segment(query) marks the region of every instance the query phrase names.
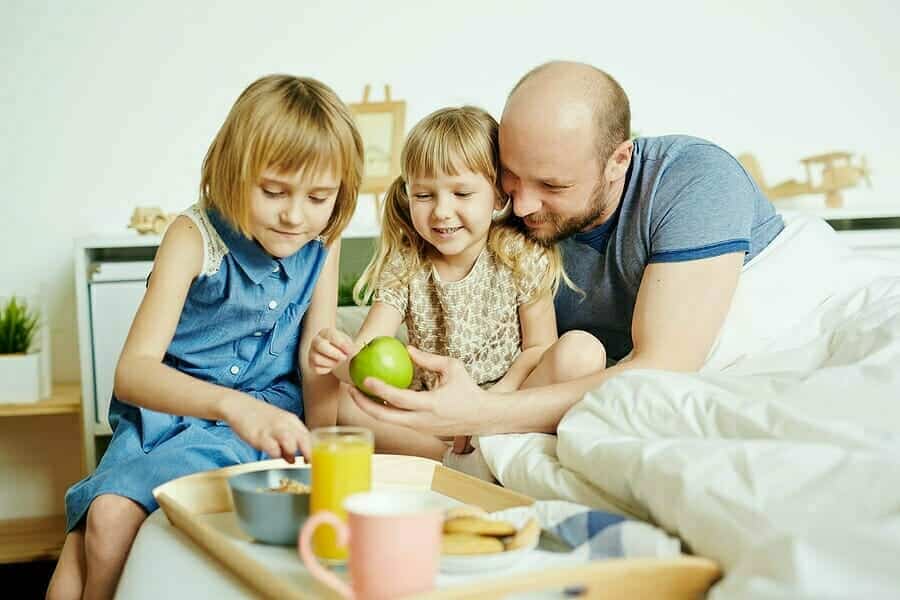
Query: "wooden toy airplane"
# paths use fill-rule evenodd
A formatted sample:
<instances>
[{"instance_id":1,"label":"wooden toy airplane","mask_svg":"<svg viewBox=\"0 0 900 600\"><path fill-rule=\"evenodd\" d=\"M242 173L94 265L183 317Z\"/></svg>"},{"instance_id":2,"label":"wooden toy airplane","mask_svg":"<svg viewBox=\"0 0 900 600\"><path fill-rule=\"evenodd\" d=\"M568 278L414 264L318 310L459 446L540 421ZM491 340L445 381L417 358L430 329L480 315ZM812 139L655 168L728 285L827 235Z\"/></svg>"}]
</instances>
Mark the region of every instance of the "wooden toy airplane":
<instances>
[{"instance_id":1,"label":"wooden toy airplane","mask_svg":"<svg viewBox=\"0 0 900 600\"><path fill-rule=\"evenodd\" d=\"M799 160L805 167L806 177L805 181L787 180L770 187L765 182L759 163L752 154L743 154L737 158L755 181L765 195L772 201L806 194L824 193L827 208L835 208L843 206L842 189L854 187L862 180L871 188L870 172L864 156L857 164L853 164L851 152L832 152L808 157ZM813 183L812 167L821 165L820 184Z\"/></svg>"},{"instance_id":2,"label":"wooden toy airplane","mask_svg":"<svg viewBox=\"0 0 900 600\"><path fill-rule=\"evenodd\" d=\"M154 233L152 234L161 235L172 221L178 216L174 213L168 214L164 212L158 207L136 207L133 212L128 228L135 229L138 233L143 234Z\"/></svg>"}]
</instances>

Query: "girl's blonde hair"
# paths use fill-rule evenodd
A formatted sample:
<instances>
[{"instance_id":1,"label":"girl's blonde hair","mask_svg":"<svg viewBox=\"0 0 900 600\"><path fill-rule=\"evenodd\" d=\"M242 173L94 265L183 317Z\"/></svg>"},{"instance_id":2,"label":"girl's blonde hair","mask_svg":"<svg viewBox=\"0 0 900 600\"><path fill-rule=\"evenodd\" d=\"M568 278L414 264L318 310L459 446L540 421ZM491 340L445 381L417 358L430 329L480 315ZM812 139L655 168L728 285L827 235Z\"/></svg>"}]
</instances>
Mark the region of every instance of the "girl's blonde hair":
<instances>
[{"instance_id":1,"label":"girl's blonde hair","mask_svg":"<svg viewBox=\"0 0 900 600\"><path fill-rule=\"evenodd\" d=\"M395 179L386 194L381 219L381 236L376 243L375 254L354 287L354 300L359 304L368 304L387 265L396 254L403 254L404 270L392 284L397 286L406 285L412 276L427 262L427 244L413 227L409 209L408 182L418 177L431 178L443 174L454 176L465 170L480 174L493 183L497 199L505 198L500 183L499 162L498 123L488 112L476 107L465 106L457 108L444 108L430 114L413 127L406 139L401 157L401 175ZM555 293L561 279L568 282L557 247L546 247L528 239L508 220L492 223L487 242L489 250L517 276L523 275L520 261L515 249L542 254L547 257L549 264L532 297L537 298L547 293Z\"/></svg>"},{"instance_id":2,"label":"girl's blonde hair","mask_svg":"<svg viewBox=\"0 0 900 600\"><path fill-rule=\"evenodd\" d=\"M203 163L200 190L201 206L215 208L237 230L250 238L250 199L253 188L264 170L271 168L283 173L293 173L301 169L309 175L329 169L341 179L333 212L322 234L327 244L336 240L349 221L354 211L363 168L363 144L350 112L344 104L329 87L314 79L284 75L268 75L257 80L244 90L235 103L208 150Z\"/></svg>"}]
</instances>

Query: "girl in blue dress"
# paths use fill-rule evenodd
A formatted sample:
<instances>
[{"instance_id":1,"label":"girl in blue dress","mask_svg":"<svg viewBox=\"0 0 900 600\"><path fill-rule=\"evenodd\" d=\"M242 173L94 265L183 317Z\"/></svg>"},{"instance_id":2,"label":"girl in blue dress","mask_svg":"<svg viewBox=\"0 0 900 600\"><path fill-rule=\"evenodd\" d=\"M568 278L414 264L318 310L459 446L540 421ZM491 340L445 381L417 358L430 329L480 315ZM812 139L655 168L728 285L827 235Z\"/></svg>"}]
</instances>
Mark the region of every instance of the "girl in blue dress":
<instances>
[{"instance_id":1,"label":"girl in blue dress","mask_svg":"<svg viewBox=\"0 0 900 600\"><path fill-rule=\"evenodd\" d=\"M316 374L305 365L311 339L320 329L334 327L337 301L339 237L354 211L362 170L363 148L351 114L330 88L313 79L276 75L255 81L241 94L212 143L203 163L199 203L181 214L168 229L156 255L153 272L118 362L109 417L114 437L95 472L69 489L66 496L68 534L48 591L48 598L112 597L131 544L145 517L158 507L151 493L154 487L185 474L277 456L292 462L299 451L309 457L307 428L328 422L322 407L332 405L339 390L337 379Z\"/></svg>"}]
</instances>

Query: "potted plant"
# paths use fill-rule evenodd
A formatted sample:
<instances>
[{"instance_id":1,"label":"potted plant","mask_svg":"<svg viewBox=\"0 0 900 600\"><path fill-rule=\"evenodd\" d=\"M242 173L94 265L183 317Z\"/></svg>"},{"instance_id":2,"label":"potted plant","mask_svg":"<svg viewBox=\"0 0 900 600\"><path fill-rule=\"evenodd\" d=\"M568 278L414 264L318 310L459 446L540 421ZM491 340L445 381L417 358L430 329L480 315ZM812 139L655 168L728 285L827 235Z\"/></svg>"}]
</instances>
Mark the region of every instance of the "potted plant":
<instances>
[{"instance_id":1,"label":"potted plant","mask_svg":"<svg viewBox=\"0 0 900 600\"><path fill-rule=\"evenodd\" d=\"M36 311L29 307L28 302L14 296L0 306L0 402L7 403L34 402L41 398L41 371L40 352L33 352L33 342L39 330L39 317Z\"/></svg>"}]
</instances>

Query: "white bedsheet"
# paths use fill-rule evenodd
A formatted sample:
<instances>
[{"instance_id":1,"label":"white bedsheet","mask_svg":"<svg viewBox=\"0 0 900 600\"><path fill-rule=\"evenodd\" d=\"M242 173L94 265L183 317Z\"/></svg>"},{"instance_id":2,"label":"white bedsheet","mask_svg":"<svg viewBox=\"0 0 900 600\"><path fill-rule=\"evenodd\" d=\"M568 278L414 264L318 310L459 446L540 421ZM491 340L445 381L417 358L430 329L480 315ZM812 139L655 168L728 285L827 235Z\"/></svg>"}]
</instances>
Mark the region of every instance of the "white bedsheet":
<instances>
[{"instance_id":1,"label":"white bedsheet","mask_svg":"<svg viewBox=\"0 0 900 600\"><path fill-rule=\"evenodd\" d=\"M793 221L776 241L744 270L731 312L705 367L697 375L638 370L621 375L585 396L562 420L556 437L536 434L482 437L479 444L489 465L502 484L540 498L562 498L649 519L681 537L694 553L720 561L727 575L712 590L710 598L900 598L900 263L881 258L869 257L847 250L826 224L813 218Z\"/></svg>"}]
</instances>

